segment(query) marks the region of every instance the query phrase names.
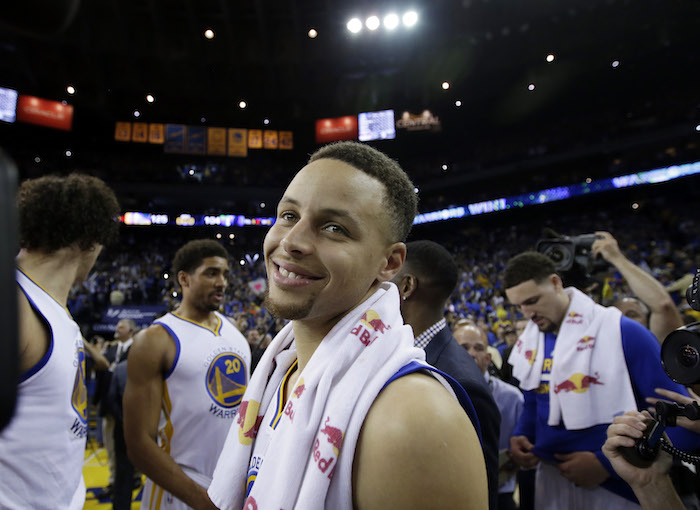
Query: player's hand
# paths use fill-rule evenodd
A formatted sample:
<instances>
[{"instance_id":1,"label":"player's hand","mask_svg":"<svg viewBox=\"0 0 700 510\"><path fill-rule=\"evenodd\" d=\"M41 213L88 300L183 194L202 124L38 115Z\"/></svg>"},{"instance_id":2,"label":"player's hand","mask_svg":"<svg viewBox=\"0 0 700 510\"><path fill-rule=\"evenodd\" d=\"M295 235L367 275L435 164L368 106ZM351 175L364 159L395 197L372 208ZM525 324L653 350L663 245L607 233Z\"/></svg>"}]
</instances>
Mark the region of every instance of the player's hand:
<instances>
[{"instance_id":1,"label":"player's hand","mask_svg":"<svg viewBox=\"0 0 700 510\"><path fill-rule=\"evenodd\" d=\"M555 454L554 457L561 462L557 466L558 470L565 478L579 486L586 488L595 488L605 481L609 476L608 472L603 466L594 453L589 451L579 451L566 454Z\"/></svg>"},{"instance_id":2,"label":"player's hand","mask_svg":"<svg viewBox=\"0 0 700 510\"><path fill-rule=\"evenodd\" d=\"M601 257L613 265L618 260L625 257L624 256L620 249L617 241L609 232L603 231L596 231L595 234L601 238L596 240L592 244L592 250L594 257Z\"/></svg>"},{"instance_id":3,"label":"player's hand","mask_svg":"<svg viewBox=\"0 0 700 510\"><path fill-rule=\"evenodd\" d=\"M665 399L661 399L653 397L647 397L645 400L653 406L659 401L671 401L676 402L679 404L691 404L694 402L700 403L700 398L692 389L688 388L689 397L673 391L661 388L655 388L655 392L659 395L667 398ZM681 426L696 433L700 434L700 420L694 421L687 418L679 416L676 420L677 425ZM655 414L655 410L652 406L649 411Z\"/></svg>"},{"instance_id":4,"label":"player's hand","mask_svg":"<svg viewBox=\"0 0 700 510\"><path fill-rule=\"evenodd\" d=\"M666 475L671 467L672 457L665 452L661 450L658 457L649 468L638 468L625 460L619 448L624 447L634 447L636 439L641 438L647 426L645 420L651 416L647 412L641 413L634 411L629 411L623 415L615 417L612 424L607 429L607 439L602 448L603 453L610 461L616 472L632 487L643 487Z\"/></svg>"},{"instance_id":5,"label":"player's hand","mask_svg":"<svg viewBox=\"0 0 700 510\"><path fill-rule=\"evenodd\" d=\"M528 469L535 467L538 463L540 459L530 451L535 447L528 439L526 436L514 436L510 438L511 448L509 454L512 460L519 466L523 468Z\"/></svg>"}]
</instances>

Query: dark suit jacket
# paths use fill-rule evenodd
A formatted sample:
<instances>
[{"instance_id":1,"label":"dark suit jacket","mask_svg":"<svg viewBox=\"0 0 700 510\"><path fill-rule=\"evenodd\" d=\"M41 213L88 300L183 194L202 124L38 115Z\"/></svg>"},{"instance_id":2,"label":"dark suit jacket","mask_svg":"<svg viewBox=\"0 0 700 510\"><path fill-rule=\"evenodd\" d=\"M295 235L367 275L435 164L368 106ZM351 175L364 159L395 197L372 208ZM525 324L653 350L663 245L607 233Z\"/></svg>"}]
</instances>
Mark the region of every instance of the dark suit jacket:
<instances>
[{"instance_id":1,"label":"dark suit jacket","mask_svg":"<svg viewBox=\"0 0 700 510\"><path fill-rule=\"evenodd\" d=\"M498 446L501 417L491 392L481 372L472 357L455 340L449 327L445 327L432 339L425 349L427 362L457 380L462 387L466 390L473 404L480 422L482 442L489 486L489 508L493 510L497 509L498 485Z\"/></svg>"}]
</instances>

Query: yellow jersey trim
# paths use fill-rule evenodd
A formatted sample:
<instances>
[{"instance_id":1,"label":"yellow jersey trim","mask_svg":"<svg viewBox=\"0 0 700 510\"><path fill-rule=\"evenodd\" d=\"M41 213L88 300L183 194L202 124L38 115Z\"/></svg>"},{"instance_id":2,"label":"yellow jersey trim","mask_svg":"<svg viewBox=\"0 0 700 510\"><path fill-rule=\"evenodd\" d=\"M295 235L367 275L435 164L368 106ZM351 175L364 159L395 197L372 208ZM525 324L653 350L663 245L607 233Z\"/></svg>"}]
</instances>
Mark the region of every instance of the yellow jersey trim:
<instances>
[{"instance_id":1,"label":"yellow jersey trim","mask_svg":"<svg viewBox=\"0 0 700 510\"><path fill-rule=\"evenodd\" d=\"M280 420L284 410L284 397L288 381L292 373L298 365L298 360L295 360L286 373L281 382L277 395L277 410L275 415L270 425L274 429L276 428Z\"/></svg>"},{"instance_id":2,"label":"yellow jersey trim","mask_svg":"<svg viewBox=\"0 0 700 510\"><path fill-rule=\"evenodd\" d=\"M215 328L211 328L201 323L184 317L172 311L172 315L182 320L207 330L217 336L221 336L221 331L223 324L223 322L219 316L215 315L218 322L217 326Z\"/></svg>"},{"instance_id":3,"label":"yellow jersey trim","mask_svg":"<svg viewBox=\"0 0 700 510\"><path fill-rule=\"evenodd\" d=\"M27 278L43 291L60 306L65 310L72 319L72 316L68 308L57 299L47 290L40 284L31 277L20 267L16 266L17 270L19 271Z\"/></svg>"}]
</instances>

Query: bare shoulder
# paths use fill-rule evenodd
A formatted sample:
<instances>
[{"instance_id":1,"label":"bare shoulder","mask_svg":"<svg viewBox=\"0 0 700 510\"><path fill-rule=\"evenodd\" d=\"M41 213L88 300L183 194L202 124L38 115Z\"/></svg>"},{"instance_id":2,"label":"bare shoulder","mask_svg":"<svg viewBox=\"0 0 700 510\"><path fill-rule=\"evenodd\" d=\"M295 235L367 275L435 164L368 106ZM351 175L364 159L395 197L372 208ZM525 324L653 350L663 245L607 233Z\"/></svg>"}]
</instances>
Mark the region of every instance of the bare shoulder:
<instances>
[{"instance_id":1,"label":"bare shoulder","mask_svg":"<svg viewBox=\"0 0 700 510\"><path fill-rule=\"evenodd\" d=\"M18 316L19 320L18 328L19 338L20 372L25 372L38 363L47 351L49 342L49 331L37 313L32 307L29 301L23 292L18 287L17 292Z\"/></svg>"},{"instance_id":2,"label":"bare shoulder","mask_svg":"<svg viewBox=\"0 0 700 510\"><path fill-rule=\"evenodd\" d=\"M360 434L353 467L353 491L356 508L363 510L385 508L453 508L468 509L486 508L488 499L483 453L476 433L468 417L454 397L431 375L411 374L396 380L383 390L369 411Z\"/></svg>"},{"instance_id":3,"label":"bare shoulder","mask_svg":"<svg viewBox=\"0 0 700 510\"><path fill-rule=\"evenodd\" d=\"M129 352L128 372L130 377L135 373L144 371L149 372L156 370L163 373L169 370L175 360L177 353L177 348L174 340L167 330L160 325L154 324L139 332L135 337Z\"/></svg>"}]
</instances>

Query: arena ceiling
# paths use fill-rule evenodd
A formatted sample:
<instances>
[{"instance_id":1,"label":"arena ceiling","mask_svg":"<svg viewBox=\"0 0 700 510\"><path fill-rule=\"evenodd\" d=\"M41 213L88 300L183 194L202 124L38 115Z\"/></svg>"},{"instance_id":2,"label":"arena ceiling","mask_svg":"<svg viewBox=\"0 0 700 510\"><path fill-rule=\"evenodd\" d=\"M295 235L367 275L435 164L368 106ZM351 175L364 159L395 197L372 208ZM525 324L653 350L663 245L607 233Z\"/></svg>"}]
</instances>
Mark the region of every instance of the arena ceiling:
<instances>
[{"instance_id":1,"label":"arena ceiling","mask_svg":"<svg viewBox=\"0 0 700 510\"><path fill-rule=\"evenodd\" d=\"M695 75L700 64L700 4L690 0L660 2L652 0L428 0L409 2L344 2L328 0L231 1L223 0L107 0L88 2L27 0L14 12L6 12L0 34L0 85L49 99L68 101L76 107L76 131L93 132L95 123L131 120L136 108L144 121L199 123L204 116L210 124L253 126L268 117L276 128L312 129L314 119L382 109L435 110L456 129L482 133L539 129L574 117L593 124L596 116L607 119L600 129L645 111L672 118L671 122L700 123ZM350 18L403 12L411 8L419 13L419 22L411 29L349 32L345 25ZM63 19L57 9L66 5L67 28L56 31ZM211 41L203 36L208 27L216 33ZM314 40L306 35L312 27L319 32ZM76 87L75 96L65 92L68 85ZM157 99L150 105L144 98L149 93ZM244 111L237 106L242 99L248 104ZM552 63L545 61L549 53L556 55ZM446 91L440 86L445 80L451 84Z\"/></svg>"}]
</instances>

